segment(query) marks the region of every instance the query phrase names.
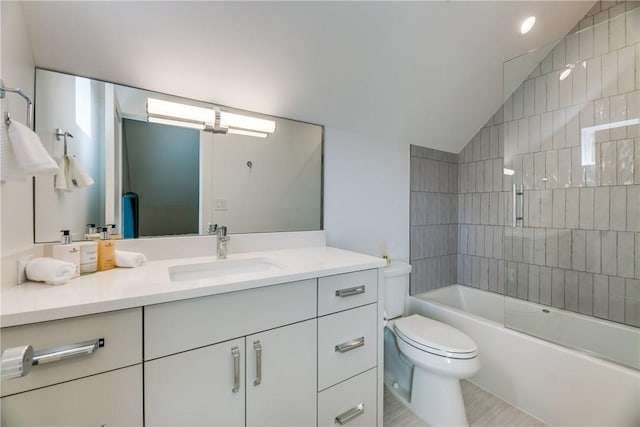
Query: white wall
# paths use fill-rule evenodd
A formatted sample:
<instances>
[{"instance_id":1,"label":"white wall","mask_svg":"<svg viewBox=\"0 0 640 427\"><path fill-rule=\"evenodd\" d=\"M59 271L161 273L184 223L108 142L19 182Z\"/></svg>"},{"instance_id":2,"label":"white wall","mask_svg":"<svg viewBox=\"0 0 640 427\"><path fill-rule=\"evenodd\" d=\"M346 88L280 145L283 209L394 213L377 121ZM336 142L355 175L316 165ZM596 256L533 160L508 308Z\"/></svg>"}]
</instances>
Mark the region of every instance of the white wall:
<instances>
[{"instance_id":1,"label":"white wall","mask_svg":"<svg viewBox=\"0 0 640 427\"><path fill-rule=\"evenodd\" d=\"M393 258L407 261L409 257L409 164L410 158L409 143L400 141L387 141L374 137L356 134L333 128L325 128L325 158L324 223L329 245L377 256L388 254Z\"/></svg>"},{"instance_id":2,"label":"white wall","mask_svg":"<svg viewBox=\"0 0 640 427\"><path fill-rule=\"evenodd\" d=\"M0 243L0 253L2 257L2 284L15 280L15 265L8 261L8 257L33 249L32 210L32 182L30 178L22 182L6 182L0 183L1 212ZM0 3L1 25L1 51L0 74L6 86L13 87L19 87L32 97L34 92L34 59L22 12L22 6L16 2L4 2ZM23 123L26 121L26 104L22 98L15 94L8 94L2 102L2 120L4 120L4 111L9 111L13 118Z\"/></svg>"}]
</instances>

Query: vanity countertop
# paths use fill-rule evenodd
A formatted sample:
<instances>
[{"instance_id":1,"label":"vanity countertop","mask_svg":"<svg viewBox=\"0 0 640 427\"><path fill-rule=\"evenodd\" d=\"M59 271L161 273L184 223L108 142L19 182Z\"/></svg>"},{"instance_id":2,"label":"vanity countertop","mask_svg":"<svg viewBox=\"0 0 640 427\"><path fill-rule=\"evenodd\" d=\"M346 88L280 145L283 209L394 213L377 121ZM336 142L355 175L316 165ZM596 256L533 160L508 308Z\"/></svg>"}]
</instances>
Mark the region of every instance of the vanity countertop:
<instances>
[{"instance_id":1,"label":"vanity countertop","mask_svg":"<svg viewBox=\"0 0 640 427\"><path fill-rule=\"evenodd\" d=\"M227 260L239 260L257 258L265 258L281 267L275 271L261 271L182 281L171 281L168 269L173 266L217 261L214 256L169 259L150 262L138 268L121 268L85 275L57 287L41 283L29 282L2 289L0 325L5 327L110 311L249 289L259 287L367 269L384 267L386 263L383 259L325 246L230 254Z\"/></svg>"}]
</instances>

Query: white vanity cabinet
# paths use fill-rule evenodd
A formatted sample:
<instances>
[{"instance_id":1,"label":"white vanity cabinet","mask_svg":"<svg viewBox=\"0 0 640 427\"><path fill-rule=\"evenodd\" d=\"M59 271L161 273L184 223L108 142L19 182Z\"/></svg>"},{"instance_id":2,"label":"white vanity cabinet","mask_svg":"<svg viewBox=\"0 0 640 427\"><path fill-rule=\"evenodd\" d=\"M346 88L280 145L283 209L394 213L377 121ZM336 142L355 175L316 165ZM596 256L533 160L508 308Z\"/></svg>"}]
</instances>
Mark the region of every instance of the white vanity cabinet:
<instances>
[{"instance_id":1,"label":"white vanity cabinet","mask_svg":"<svg viewBox=\"0 0 640 427\"><path fill-rule=\"evenodd\" d=\"M316 426L316 382L317 362L316 279L302 281L145 307L145 422L147 426L176 425L241 425Z\"/></svg>"},{"instance_id":2,"label":"white vanity cabinet","mask_svg":"<svg viewBox=\"0 0 640 427\"><path fill-rule=\"evenodd\" d=\"M118 425L139 426L143 425L142 394L142 308L131 309L4 328L1 330L2 350L13 347L32 346L39 363L31 368L26 376L2 381L2 425L21 426L45 425L51 426L86 425Z\"/></svg>"}]
</instances>

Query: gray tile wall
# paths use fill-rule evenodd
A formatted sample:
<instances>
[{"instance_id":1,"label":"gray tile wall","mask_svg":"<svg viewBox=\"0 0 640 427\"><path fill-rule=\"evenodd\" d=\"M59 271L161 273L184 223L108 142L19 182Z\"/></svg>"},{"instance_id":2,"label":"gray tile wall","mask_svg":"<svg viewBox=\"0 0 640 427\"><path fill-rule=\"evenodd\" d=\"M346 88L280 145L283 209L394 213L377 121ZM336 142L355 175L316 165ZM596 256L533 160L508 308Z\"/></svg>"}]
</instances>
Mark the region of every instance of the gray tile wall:
<instances>
[{"instance_id":1,"label":"gray tile wall","mask_svg":"<svg viewBox=\"0 0 640 427\"><path fill-rule=\"evenodd\" d=\"M581 144L581 130L593 126L638 118L640 109L640 9L637 2L599 2L573 32L562 40L460 153L458 176L458 236L457 279L459 283L640 327L640 125L624 126L596 131L593 155L588 156ZM513 183L525 185L524 228L511 228L511 187ZM572 73L562 81L558 77L567 64L573 64ZM514 176L503 175L503 167L515 170Z\"/></svg>"},{"instance_id":2,"label":"gray tile wall","mask_svg":"<svg viewBox=\"0 0 640 427\"><path fill-rule=\"evenodd\" d=\"M415 146L411 147L411 294L447 285L454 282L626 324L640 326L640 124L595 131L593 151L583 150L581 129L640 117L640 10L638 2L598 2L572 32L561 41L458 155ZM512 183L525 185L524 228L512 228ZM558 77L569 63L573 66L571 74L562 81ZM504 175L503 168L515 170L514 176Z\"/></svg>"},{"instance_id":3,"label":"gray tile wall","mask_svg":"<svg viewBox=\"0 0 640 427\"><path fill-rule=\"evenodd\" d=\"M458 233L457 218L458 213L457 184L458 174L457 155L417 146L411 146L411 156L410 235L410 257L413 270L411 277L411 293L415 294L456 282L456 260Z\"/></svg>"}]
</instances>

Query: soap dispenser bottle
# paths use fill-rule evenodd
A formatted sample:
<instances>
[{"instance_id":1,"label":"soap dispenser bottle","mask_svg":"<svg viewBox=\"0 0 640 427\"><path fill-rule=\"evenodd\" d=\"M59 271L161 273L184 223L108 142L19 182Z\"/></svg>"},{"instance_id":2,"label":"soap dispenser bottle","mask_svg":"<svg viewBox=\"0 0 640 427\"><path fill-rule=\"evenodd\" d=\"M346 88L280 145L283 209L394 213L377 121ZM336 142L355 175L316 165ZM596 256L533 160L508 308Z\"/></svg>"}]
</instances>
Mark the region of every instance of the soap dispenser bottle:
<instances>
[{"instance_id":1,"label":"soap dispenser bottle","mask_svg":"<svg viewBox=\"0 0 640 427\"><path fill-rule=\"evenodd\" d=\"M98 256L97 260L98 264L98 271L102 271L109 270L115 268L115 242L109 239L108 231L108 227L102 227L100 235L101 235L101 240L98 241Z\"/></svg>"},{"instance_id":2,"label":"soap dispenser bottle","mask_svg":"<svg viewBox=\"0 0 640 427\"><path fill-rule=\"evenodd\" d=\"M106 226L110 227L109 230L109 239L112 240L120 240L122 239L122 235L121 234L117 232L116 225L117 224L109 224Z\"/></svg>"},{"instance_id":3,"label":"soap dispenser bottle","mask_svg":"<svg viewBox=\"0 0 640 427\"><path fill-rule=\"evenodd\" d=\"M98 232L95 224L87 224L87 233L85 233L84 238L86 240L91 240L96 241L100 240L100 235Z\"/></svg>"},{"instance_id":4,"label":"soap dispenser bottle","mask_svg":"<svg viewBox=\"0 0 640 427\"><path fill-rule=\"evenodd\" d=\"M80 250L79 245L73 244L71 239L70 230L66 229L61 230L61 237L60 244L53 245L52 252L53 258L71 263L75 265L75 272L74 277L78 277L80 274Z\"/></svg>"}]
</instances>

